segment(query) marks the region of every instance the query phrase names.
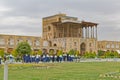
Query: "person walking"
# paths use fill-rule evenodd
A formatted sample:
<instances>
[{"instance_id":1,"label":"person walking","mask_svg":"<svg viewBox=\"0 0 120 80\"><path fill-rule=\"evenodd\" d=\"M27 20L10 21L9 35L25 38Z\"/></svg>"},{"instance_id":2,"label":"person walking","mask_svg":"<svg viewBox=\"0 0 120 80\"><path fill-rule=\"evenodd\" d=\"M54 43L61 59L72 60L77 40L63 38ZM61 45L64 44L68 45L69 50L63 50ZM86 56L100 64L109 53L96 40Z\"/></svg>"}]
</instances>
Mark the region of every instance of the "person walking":
<instances>
[{"instance_id":1,"label":"person walking","mask_svg":"<svg viewBox=\"0 0 120 80\"><path fill-rule=\"evenodd\" d=\"M10 63L13 63L13 57L11 53L9 56L9 59Z\"/></svg>"},{"instance_id":2,"label":"person walking","mask_svg":"<svg viewBox=\"0 0 120 80\"><path fill-rule=\"evenodd\" d=\"M0 64L2 64L2 57L0 55Z\"/></svg>"},{"instance_id":3,"label":"person walking","mask_svg":"<svg viewBox=\"0 0 120 80\"><path fill-rule=\"evenodd\" d=\"M37 54L36 57L35 62L38 63L39 63L40 59L40 55Z\"/></svg>"}]
</instances>

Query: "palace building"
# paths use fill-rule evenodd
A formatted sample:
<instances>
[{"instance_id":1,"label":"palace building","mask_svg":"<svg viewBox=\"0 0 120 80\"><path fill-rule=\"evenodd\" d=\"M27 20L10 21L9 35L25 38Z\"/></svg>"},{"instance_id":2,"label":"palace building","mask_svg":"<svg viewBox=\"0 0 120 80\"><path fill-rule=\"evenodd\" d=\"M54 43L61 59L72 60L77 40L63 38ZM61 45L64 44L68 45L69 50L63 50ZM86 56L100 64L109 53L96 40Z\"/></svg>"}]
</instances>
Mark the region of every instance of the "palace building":
<instances>
[{"instance_id":1,"label":"palace building","mask_svg":"<svg viewBox=\"0 0 120 80\"><path fill-rule=\"evenodd\" d=\"M58 50L64 50L62 51L67 52L72 49L79 51L81 55L85 53L86 52L96 52L96 54L98 50L120 50L120 42L116 41L98 41L97 38L97 29L98 23L93 22L89 22L80 20L76 17L68 16L65 14L59 13L61 14L51 15L53 16L44 17L42 20L42 37L28 36L10 35L0 35L0 49L2 49L8 52L9 52L16 48L16 46L19 42L23 41L27 41L31 46L33 50L44 50L48 52L51 50L55 51L56 52Z\"/></svg>"},{"instance_id":2,"label":"palace building","mask_svg":"<svg viewBox=\"0 0 120 80\"><path fill-rule=\"evenodd\" d=\"M49 46L49 50L52 49L54 49L55 51L56 48L64 51L65 52L66 52L72 49L77 50L82 54L86 52L86 51L91 52L89 51L96 52L97 52L97 26L98 24L96 23L83 21L79 21L78 18L74 17L68 16L65 14L57 14L55 15L43 18L43 26L42 24L43 31L42 36L43 34L43 40L46 40L43 42L49 45L45 45L42 47L46 47L47 50Z\"/></svg>"}]
</instances>

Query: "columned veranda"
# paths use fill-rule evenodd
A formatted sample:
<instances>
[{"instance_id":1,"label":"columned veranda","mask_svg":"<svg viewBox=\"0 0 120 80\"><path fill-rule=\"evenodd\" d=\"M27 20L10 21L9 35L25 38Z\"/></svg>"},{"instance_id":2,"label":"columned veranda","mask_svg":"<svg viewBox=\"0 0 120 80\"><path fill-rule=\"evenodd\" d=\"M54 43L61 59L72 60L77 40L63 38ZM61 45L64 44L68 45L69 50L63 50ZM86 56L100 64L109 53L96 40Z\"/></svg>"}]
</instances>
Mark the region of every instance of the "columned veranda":
<instances>
[{"instance_id":1,"label":"columned veranda","mask_svg":"<svg viewBox=\"0 0 120 80\"><path fill-rule=\"evenodd\" d=\"M94 26L90 26L84 27L83 25L82 30L82 37L85 38L93 38L97 39L97 26L96 25Z\"/></svg>"}]
</instances>

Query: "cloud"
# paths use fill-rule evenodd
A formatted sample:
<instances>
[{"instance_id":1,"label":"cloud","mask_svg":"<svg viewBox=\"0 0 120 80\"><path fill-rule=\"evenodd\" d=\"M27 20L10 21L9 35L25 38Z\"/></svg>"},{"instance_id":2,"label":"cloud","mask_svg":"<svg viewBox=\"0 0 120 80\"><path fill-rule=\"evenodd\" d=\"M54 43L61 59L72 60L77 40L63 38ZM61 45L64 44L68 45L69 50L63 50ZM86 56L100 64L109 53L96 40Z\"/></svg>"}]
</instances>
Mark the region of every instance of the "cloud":
<instances>
[{"instance_id":1,"label":"cloud","mask_svg":"<svg viewBox=\"0 0 120 80\"><path fill-rule=\"evenodd\" d=\"M9 8L5 8L7 7L0 6L0 12L4 12L12 10Z\"/></svg>"},{"instance_id":2,"label":"cloud","mask_svg":"<svg viewBox=\"0 0 120 80\"><path fill-rule=\"evenodd\" d=\"M120 5L120 1L118 0L68 0L45 0L0 0L0 33L13 34L13 33L21 35L30 35L37 36L41 35L42 31L42 18L48 16L53 15L60 12L68 14L70 16L74 16L79 18L79 20L91 21L94 22L99 23L98 28L98 34L99 40L107 39L110 40L120 40L119 36L120 32L119 33L120 27Z\"/></svg>"},{"instance_id":3,"label":"cloud","mask_svg":"<svg viewBox=\"0 0 120 80\"><path fill-rule=\"evenodd\" d=\"M12 10L13 9L3 6L0 5L0 17L4 16L4 12L5 13Z\"/></svg>"},{"instance_id":4,"label":"cloud","mask_svg":"<svg viewBox=\"0 0 120 80\"><path fill-rule=\"evenodd\" d=\"M10 25L8 26L13 25L24 25L22 24L27 25L34 25L40 23L39 21L40 20L36 18L32 18L24 16L14 16L16 17L13 16L11 17L7 17L0 19L0 24L4 25ZM6 24L6 23L7 23L8 24Z\"/></svg>"}]
</instances>

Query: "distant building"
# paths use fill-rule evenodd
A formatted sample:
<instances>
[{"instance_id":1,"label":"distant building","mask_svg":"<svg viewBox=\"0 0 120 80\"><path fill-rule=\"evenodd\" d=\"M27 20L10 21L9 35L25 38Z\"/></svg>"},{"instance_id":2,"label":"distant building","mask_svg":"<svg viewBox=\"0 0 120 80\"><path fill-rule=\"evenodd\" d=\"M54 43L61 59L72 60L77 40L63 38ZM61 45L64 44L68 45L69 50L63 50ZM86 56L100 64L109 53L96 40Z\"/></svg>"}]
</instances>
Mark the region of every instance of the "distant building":
<instances>
[{"instance_id":1,"label":"distant building","mask_svg":"<svg viewBox=\"0 0 120 80\"><path fill-rule=\"evenodd\" d=\"M2 35L1 33L0 38L0 49L5 51L9 53L10 52L15 49L18 43L24 41L28 42L30 45L31 47L32 45L32 50L37 50L41 49L41 46L40 46L42 43L41 44L42 40L41 42L41 37L30 36L26 36L12 35Z\"/></svg>"},{"instance_id":2,"label":"distant building","mask_svg":"<svg viewBox=\"0 0 120 80\"><path fill-rule=\"evenodd\" d=\"M67 52L72 49L79 51L82 56L85 52L97 52L99 50L108 50L113 51L111 50L118 51L120 50L120 42L116 41L98 41L97 38L97 26L98 24L93 22L89 22L78 20L78 18L76 17L67 16L66 14L60 14L62 13L51 16L45 17L42 20L42 39L41 37L29 36L10 35L0 35L0 49L2 49L8 52L10 52L14 49L15 49L17 44L22 41L25 41L29 43L34 51L42 50L48 52L51 50L53 50L55 53L58 50L64 50L62 51Z\"/></svg>"},{"instance_id":3,"label":"distant building","mask_svg":"<svg viewBox=\"0 0 120 80\"><path fill-rule=\"evenodd\" d=\"M115 51L119 52L120 50L120 41L109 41L103 40L105 41L98 41L98 50L107 51L107 50L111 51Z\"/></svg>"}]
</instances>

